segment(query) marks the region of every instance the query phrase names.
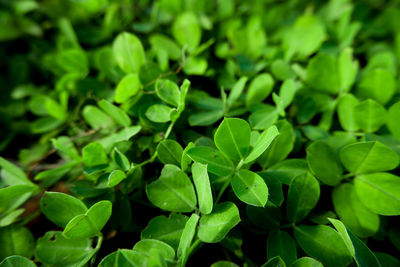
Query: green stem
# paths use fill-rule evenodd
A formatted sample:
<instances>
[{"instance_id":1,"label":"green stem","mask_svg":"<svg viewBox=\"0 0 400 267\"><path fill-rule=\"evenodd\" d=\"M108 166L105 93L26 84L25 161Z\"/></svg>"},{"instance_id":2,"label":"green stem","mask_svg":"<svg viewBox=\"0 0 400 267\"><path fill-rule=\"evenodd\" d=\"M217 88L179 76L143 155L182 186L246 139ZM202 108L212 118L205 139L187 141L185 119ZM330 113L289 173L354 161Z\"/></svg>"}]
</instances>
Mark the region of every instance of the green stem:
<instances>
[{"instance_id":1,"label":"green stem","mask_svg":"<svg viewBox=\"0 0 400 267\"><path fill-rule=\"evenodd\" d=\"M216 205L220 200L224 192L229 185L231 180L231 176L229 176L221 188L217 197L214 205Z\"/></svg>"},{"instance_id":2,"label":"green stem","mask_svg":"<svg viewBox=\"0 0 400 267\"><path fill-rule=\"evenodd\" d=\"M202 244L201 240L199 239L197 239L192 245L189 249L188 253L187 256L188 254L187 260L194 252L194 251L198 249ZM186 261L182 263L182 266L184 267L186 263Z\"/></svg>"}]
</instances>

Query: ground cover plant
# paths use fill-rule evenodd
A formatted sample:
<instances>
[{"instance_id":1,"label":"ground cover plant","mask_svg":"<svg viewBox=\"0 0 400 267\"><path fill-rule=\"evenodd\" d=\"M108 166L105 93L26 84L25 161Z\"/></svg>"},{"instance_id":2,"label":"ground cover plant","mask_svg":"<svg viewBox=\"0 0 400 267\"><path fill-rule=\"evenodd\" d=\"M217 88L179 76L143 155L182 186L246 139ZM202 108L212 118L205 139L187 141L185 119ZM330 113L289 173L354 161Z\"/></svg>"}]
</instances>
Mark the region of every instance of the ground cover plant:
<instances>
[{"instance_id":1,"label":"ground cover plant","mask_svg":"<svg viewBox=\"0 0 400 267\"><path fill-rule=\"evenodd\" d=\"M400 182L399 171L400 139L400 89L398 75L400 52L400 5L399 1L295 0L282 1L272 0L158 0L0 0L0 266L150 266L291 266L295 267L340 266L400 266Z\"/></svg>"}]
</instances>

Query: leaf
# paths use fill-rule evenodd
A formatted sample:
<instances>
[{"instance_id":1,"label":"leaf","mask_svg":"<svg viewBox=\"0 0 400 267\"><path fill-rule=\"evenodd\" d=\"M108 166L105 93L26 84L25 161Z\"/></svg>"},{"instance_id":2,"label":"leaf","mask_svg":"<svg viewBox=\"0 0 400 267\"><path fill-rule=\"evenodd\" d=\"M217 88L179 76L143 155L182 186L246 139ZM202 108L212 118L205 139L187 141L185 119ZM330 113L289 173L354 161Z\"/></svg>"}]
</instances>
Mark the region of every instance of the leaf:
<instances>
[{"instance_id":1,"label":"leaf","mask_svg":"<svg viewBox=\"0 0 400 267\"><path fill-rule=\"evenodd\" d=\"M239 160L243 159L246 155L249 149L250 145L250 139L251 131L249 126L247 122L241 119L235 118L225 118L216 131L214 137L214 141L218 149L224 153L228 156L235 160Z\"/></svg>"},{"instance_id":2,"label":"leaf","mask_svg":"<svg viewBox=\"0 0 400 267\"><path fill-rule=\"evenodd\" d=\"M156 239L164 242L170 245L174 248L177 249L183 231L186 223L188 219L186 216L179 214L171 214L168 218L163 215L155 217L150 221L146 228L142 231L141 236L142 239Z\"/></svg>"},{"instance_id":3,"label":"leaf","mask_svg":"<svg viewBox=\"0 0 400 267\"><path fill-rule=\"evenodd\" d=\"M158 145L156 150L157 152L157 156L162 163L165 164L173 164L177 166L180 166L183 152L183 150L179 143L173 140L166 139L166 140L161 141Z\"/></svg>"},{"instance_id":4,"label":"leaf","mask_svg":"<svg viewBox=\"0 0 400 267\"><path fill-rule=\"evenodd\" d=\"M285 264L289 266L297 259L296 244L292 237L286 232L279 230L271 231L268 236L267 243L267 256L271 259L277 256L281 257Z\"/></svg>"},{"instance_id":5,"label":"leaf","mask_svg":"<svg viewBox=\"0 0 400 267\"><path fill-rule=\"evenodd\" d=\"M339 233L334 230L330 227L324 225L310 226L301 225L294 228L294 235L298 243L303 250L310 256L315 258L320 261L326 266L345 266L351 263L352 257Z\"/></svg>"},{"instance_id":6,"label":"leaf","mask_svg":"<svg viewBox=\"0 0 400 267\"><path fill-rule=\"evenodd\" d=\"M129 117L123 110L119 108L107 101L103 99L104 100L99 101L98 104L100 108L112 118L116 122L122 126L127 127L131 125L131 121Z\"/></svg>"},{"instance_id":7,"label":"leaf","mask_svg":"<svg viewBox=\"0 0 400 267\"><path fill-rule=\"evenodd\" d=\"M270 167L266 172L269 176L271 176L275 177L284 184L289 185L294 177L307 173L309 170L306 160L300 159L289 159L282 161Z\"/></svg>"},{"instance_id":8,"label":"leaf","mask_svg":"<svg viewBox=\"0 0 400 267\"><path fill-rule=\"evenodd\" d=\"M140 41L136 36L132 34L127 32L123 32L118 35L114 40L112 46L113 55L119 67L126 73L138 73L141 67L145 62L145 53L142 45Z\"/></svg>"},{"instance_id":9,"label":"leaf","mask_svg":"<svg viewBox=\"0 0 400 267\"><path fill-rule=\"evenodd\" d=\"M383 105L387 103L392 97L396 90L396 81L392 73L387 70L383 69L376 69L368 71L365 75L363 75L358 84L357 91L357 95L361 98L368 98L374 100L379 103ZM383 87L386 90L382 90Z\"/></svg>"},{"instance_id":10,"label":"leaf","mask_svg":"<svg viewBox=\"0 0 400 267\"><path fill-rule=\"evenodd\" d=\"M35 265L32 261L25 257L21 256L10 256L6 258L0 263L0 267L36 267L36 263Z\"/></svg>"},{"instance_id":11,"label":"leaf","mask_svg":"<svg viewBox=\"0 0 400 267\"><path fill-rule=\"evenodd\" d=\"M90 258L85 261L86 256L95 250L92 247L92 243L90 239L68 239L63 236L62 232L54 231L49 231L42 237L37 240L35 255L40 262L44 264L50 265L63 266L78 266L79 264L84 265Z\"/></svg>"},{"instance_id":12,"label":"leaf","mask_svg":"<svg viewBox=\"0 0 400 267\"><path fill-rule=\"evenodd\" d=\"M384 107L378 103L370 99L363 101L354 107L354 114L356 123L364 132L371 133L377 131L386 121L386 115L387 117L386 111Z\"/></svg>"},{"instance_id":13,"label":"leaf","mask_svg":"<svg viewBox=\"0 0 400 267\"><path fill-rule=\"evenodd\" d=\"M85 120L90 126L92 129L96 129L105 128L112 126L114 122L113 121L110 117L98 108L94 106L90 105L86 105L83 109L82 111L82 115Z\"/></svg>"},{"instance_id":14,"label":"leaf","mask_svg":"<svg viewBox=\"0 0 400 267\"><path fill-rule=\"evenodd\" d=\"M162 104L156 104L149 107L146 112L146 117L150 120L154 122L160 123L164 123L170 121L171 119L170 115L172 110L170 107Z\"/></svg>"},{"instance_id":15,"label":"leaf","mask_svg":"<svg viewBox=\"0 0 400 267\"><path fill-rule=\"evenodd\" d=\"M127 75L123 77L121 81L118 84L115 90L115 92L114 99L116 103L121 103L125 102L131 97L135 95L142 89L142 85L140 81L139 76L138 74L127 74Z\"/></svg>"},{"instance_id":16,"label":"leaf","mask_svg":"<svg viewBox=\"0 0 400 267\"><path fill-rule=\"evenodd\" d=\"M197 224L200 218L197 214L192 214L188 221L187 221L180 240L177 252L179 260L181 265L184 266L189 256L189 249L196 232Z\"/></svg>"},{"instance_id":17,"label":"leaf","mask_svg":"<svg viewBox=\"0 0 400 267\"><path fill-rule=\"evenodd\" d=\"M174 60L178 60L181 58L182 54L181 50L177 44L171 39L166 36L157 33L150 36L149 40L154 50L158 51L161 50L165 50L168 55L168 57Z\"/></svg>"},{"instance_id":18,"label":"leaf","mask_svg":"<svg viewBox=\"0 0 400 267\"><path fill-rule=\"evenodd\" d=\"M102 145L96 142L92 142L84 147L82 150L82 158L85 166L90 167L94 167L106 165L108 164L108 160L107 155Z\"/></svg>"},{"instance_id":19,"label":"leaf","mask_svg":"<svg viewBox=\"0 0 400 267\"><path fill-rule=\"evenodd\" d=\"M262 230L273 230L279 228L280 223L282 219L282 215L281 211L278 206L269 201L265 207L257 207L249 205L246 206L246 212L247 216L254 225L253 227L257 227Z\"/></svg>"},{"instance_id":20,"label":"leaf","mask_svg":"<svg viewBox=\"0 0 400 267\"><path fill-rule=\"evenodd\" d=\"M228 107L231 107L241 95L244 89L246 83L248 79L246 76L243 76L234 84L230 92L227 102Z\"/></svg>"},{"instance_id":21,"label":"leaf","mask_svg":"<svg viewBox=\"0 0 400 267\"><path fill-rule=\"evenodd\" d=\"M48 114L58 120L63 121L65 120L68 114L64 107L61 105L56 101L49 97L45 99L47 100L46 101L45 104Z\"/></svg>"},{"instance_id":22,"label":"leaf","mask_svg":"<svg viewBox=\"0 0 400 267\"><path fill-rule=\"evenodd\" d=\"M149 253L151 249L155 249L160 252L160 253L165 261L169 262L173 262L173 261L175 257L175 250L169 245L161 241L154 239L143 239L138 242L137 242L133 248L134 251L137 251L142 253L147 254Z\"/></svg>"},{"instance_id":23,"label":"leaf","mask_svg":"<svg viewBox=\"0 0 400 267\"><path fill-rule=\"evenodd\" d=\"M342 177L343 169L340 163L339 158L334 150L328 145L322 141L316 141L306 148L307 156L307 160L309 167L311 171L319 180L328 185L332 186L337 184L341 181Z\"/></svg>"},{"instance_id":24,"label":"leaf","mask_svg":"<svg viewBox=\"0 0 400 267\"><path fill-rule=\"evenodd\" d=\"M248 88L248 90L246 96L246 105L249 106L262 102L271 93L274 83L274 81L271 75L267 73L264 73L257 75L251 82Z\"/></svg>"},{"instance_id":25,"label":"leaf","mask_svg":"<svg viewBox=\"0 0 400 267\"><path fill-rule=\"evenodd\" d=\"M210 214L202 216L199 223L198 234L199 239L204 242L209 243L216 243L221 241L235 225L237 225L240 221L239 211L235 204L231 202L222 202L215 206L213 212Z\"/></svg>"},{"instance_id":26,"label":"leaf","mask_svg":"<svg viewBox=\"0 0 400 267\"><path fill-rule=\"evenodd\" d=\"M81 214L76 216L70 220L63 231L63 235L68 238L83 238L92 237L99 234L101 230L110 218L112 210L112 206L111 202L107 200L103 200L98 202L88 209L85 214Z\"/></svg>"},{"instance_id":27,"label":"leaf","mask_svg":"<svg viewBox=\"0 0 400 267\"><path fill-rule=\"evenodd\" d=\"M399 165L399 158L397 154L393 150L388 147L377 141L359 142L352 144L350 144L342 148L340 152L340 158L343 164L347 170L354 174L361 174L375 172L386 171L391 170L395 168Z\"/></svg>"},{"instance_id":28,"label":"leaf","mask_svg":"<svg viewBox=\"0 0 400 267\"><path fill-rule=\"evenodd\" d=\"M398 119L400 115L400 102L397 102L390 107L387 113L386 119L386 123L389 129L391 134L398 140L400 140L400 124L398 123Z\"/></svg>"},{"instance_id":29,"label":"leaf","mask_svg":"<svg viewBox=\"0 0 400 267\"><path fill-rule=\"evenodd\" d=\"M78 215L86 213L87 209L84 203L78 199L72 196L63 193L55 192L45 192L40 201L40 209L48 219L60 227L65 227L71 219Z\"/></svg>"},{"instance_id":30,"label":"leaf","mask_svg":"<svg viewBox=\"0 0 400 267\"><path fill-rule=\"evenodd\" d=\"M399 177L389 173L375 173L371 174L366 174L357 176L354 181L355 190L359 199L368 209L377 214L391 216L396 215L400 215L400 179Z\"/></svg>"},{"instance_id":31,"label":"leaf","mask_svg":"<svg viewBox=\"0 0 400 267\"><path fill-rule=\"evenodd\" d=\"M268 128L275 124L278 119L279 116L275 108L271 106L266 106L261 109L259 109L252 113L249 117L249 122L254 130L263 130Z\"/></svg>"},{"instance_id":32,"label":"leaf","mask_svg":"<svg viewBox=\"0 0 400 267\"><path fill-rule=\"evenodd\" d=\"M323 267L323 265L318 261L312 258L308 257L303 257L301 258L300 258L294 262L293 263L291 266L292 267Z\"/></svg>"},{"instance_id":33,"label":"leaf","mask_svg":"<svg viewBox=\"0 0 400 267\"><path fill-rule=\"evenodd\" d=\"M331 54L319 53L310 60L307 66L307 74L306 81L312 89L323 92L331 94L335 94L339 92L340 88L340 79L337 67L337 61L335 57Z\"/></svg>"},{"instance_id":34,"label":"leaf","mask_svg":"<svg viewBox=\"0 0 400 267\"><path fill-rule=\"evenodd\" d=\"M209 267L238 267L238 265L232 262L226 261L219 261L214 263Z\"/></svg>"},{"instance_id":35,"label":"leaf","mask_svg":"<svg viewBox=\"0 0 400 267\"><path fill-rule=\"evenodd\" d=\"M30 258L32 257L35 246L35 241L34 237L27 227L12 225L4 228L0 228L0 261L7 257L14 255L18 255Z\"/></svg>"},{"instance_id":36,"label":"leaf","mask_svg":"<svg viewBox=\"0 0 400 267\"><path fill-rule=\"evenodd\" d=\"M191 126L206 126L210 125L214 123L222 118L224 114L224 110L214 110L216 111L211 111L203 112L192 114L189 117L188 121Z\"/></svg>"},{"instance_id":37,"label":"leaf","mask_svg":"<svg viewBox=\"0 0 400 267\"><path fill-rule=\"evenodd\" d=\"M333 191L332 196L332 200L335 210L342 222L358 236L362 238L368 237L374 235L378 231L380 223L380 219L378 215L372 212L366 207L362 204L357 195L353 185L346 183L336 187Z\"/></svg>"},{"instance_id":38,"label":"leaf","mask_svg":"<svg viewBox=\"0 0 400 267\"><path fill-rule=\"evenodd\" d=\"M113 151L113 156L112 154L115 163L124 171L128 171L130 168L130 164L129 160L123 153L119 151L117 147L115 147Z\"/></svg>"},{"instance_id":39,"label":"leaf","mask_svg":"<svg viewBox=\"0 0 400 267\"><path fill-rule=\"evenodd\" d=\"M174 37L178 42L180 44L188 49L189 53L193 52L197 48L200 43L201 39L201 34L202 36L201 29L199 23L195 14L190 12L182 13L177 17L172 26L172 33Z\"/></svg>"},{"instance_id":40,"label":"leaf","mask_svg":"<svg viewBox=\"0 0 400 267\"><path fill-rule=\"evenodd\" d=\"M99 142L104 148L106 152L110 152L114 145L122 141L127 141L134 136L139 133L142 128L138 125L134 126L130 127L124 128L118 132L109 135L103 138L98 140L98 144Z\"/></svg>"},{"instance_id":41,"label":"leaf","mask_svg":"<svg viewBox=\"0 0 400 267\"><path fill-rule=\"evenodd\" d=\"M277 257L274 257L268 260L268 262L267 262L260 267L286 267L286 265L285 263L280 256L275 256Z\"/></svg>"},{"instance_id":42,"label":"leaf","mask_svg":"<svg viewBox=\"0 0 400 267\"><path fill-rule=\"evenodd\" d=\"M260 176L253 172L246 170L241 170L238 172L236 172L232 179L231 184L233 190L236 196L242 201L250 205L253 205L259 207L264 207L267 201L268 197L268 188L264 181Z\"/></svg>"},{"instance_id":43,"label":"leaf","mask_svg":"<svg viewBox=\"0 0 400 267\"><path fill-rule=\"evenodd\" d=\"M320 196L320 189L318 181L309 173L306 173L295 177L291 182L289 188L287 199L287 217L290 222L296 223L302 221L310 212L317 204Z\"/></svg>"},{"instance_id":44,"label":"leaf","mask_svg":"<svg viewBox=\"0 0 400 267\"><path fill-rule=\"evenodd\" d=\"M290 63L284 60L280 59L277 59L273 61L271 65L271 71L272 73L277 79L282 80L292 79L296 76L290 65Z\"/></svg>"},{"instance_id":45,"label":"leaf","mask_svg":"<svg viewBox=\"0 0 400 267\"><path fill-rule=\"evenodd\" d=\"M212 173L219 176L227 176L233 173L234 167L232 161L219 151L210 147L201 146L197 147L190 148L187 154L194 161L203 164L207 165L207 170Z\"/></svg>"},{"instance_id":46,"label":"leaf","mask_svg":"<svg viewBox=\"0 0 400 267\"><path fill-rule=\"evenodd\" d=\"M210 182L207 170L207 165L196 162L192 166L192 174L197 194L199 205L200 212L203 214L208 214L212 212L213 206L213 198L211 189Z\"/></svg>"},{"instance_id":47,"label":"leaf","mask_svg":"<svg viewBox=\"0 0 400 267\"><path fill-rule=\"evenodd\" d=\"M344 130L352 132L357 131L359 127L358 126L356 122L354 112L355 106L359 103L358 99L351 94L347 94L341 97L340 97L337 108L338 118L339 116L339 121L341 125Z\"/></svg>"},{"instance_id":48,"label":"leaf","mask_svg":"<svg viewBox=\"0 0 400 267\"><path fill-rule=\"evenodd\" d=\"M356 78L359 67L358 61L353 61L353 52L352 48L344 48L340 53L338 59L338 72L340 79L340 83L341 91L346 92L348 92L353 84Z\"/></svg>"},{"instance_id":49,"label":"leaf","mask_svg":"<svg viewBox=\"0 0 400 267\"><path fill-rule=\"evenodd\" d=\"M20 185L16 185L10 186L3 188L0 189L0 213L2 216L5 214L14 210L26 201L32 195L35 190L35 187L29 185L25 185L21 184Z\"/></svg>"},{"instance_id":50,"label":"leaf","mask_svg":"<svg viewBox=\"0 0 400 267\"><path fill-rule=\"evenodd\" d=\"M197 203L196 198L195 192L192 184L190 180L187 176L183 171L179 171L173 175L161 175L159 179L146 186L146 193L151 203L161 209L170 211L175 212L190 212L194 210Z\"/></svg>"},{"instance_id":51,"label":"leaf","mask_svg":"<svg viewBox=\"0 0 400 267\"><path fill-rule=\"evenodd\" d=\"M111 172L108 177L108 181L107 186L111 188L116 186L117 185L126 178L127 178L127 176L123 171L119 170L115 170Z\"/></svg>"},{"instance_id":52,"label":"leaf","mask_svg":"<svg viewBox=\"0 0 400 267\"><path fill-rule=\"evenodd\" d=\"M272 142L279 134L279 132L276 126L271 126L262 133L253 147L252 151L250 153L246 158L244 162L247 163L257 159L269 146Z\"/></svg>"},{"instance_id":53,"label":"leaf","mask_svg":"<svg viewBox=\"0 0 400 267\"><path fill-rule=\"evenodd\" d=\"M173 106L178 107L180 103L181 94L177 85L173 82L169 80L165 79L161 79L156 82L155 88L156 86L156 92L158 97L165 102Z\"/></svg>"},{"instance_id":54,"label":"leaf","mask_svg":"<svg viewBox=\"0 0 400 267\"><path fill-rule=\"evenodd\" d=\"M8 185L17 185L19 184L34 185L29 179L23 170L18 167L5 159L2 157L0 157L0 161L1 173L2 180Z\"/></svg>"}]
</instances>

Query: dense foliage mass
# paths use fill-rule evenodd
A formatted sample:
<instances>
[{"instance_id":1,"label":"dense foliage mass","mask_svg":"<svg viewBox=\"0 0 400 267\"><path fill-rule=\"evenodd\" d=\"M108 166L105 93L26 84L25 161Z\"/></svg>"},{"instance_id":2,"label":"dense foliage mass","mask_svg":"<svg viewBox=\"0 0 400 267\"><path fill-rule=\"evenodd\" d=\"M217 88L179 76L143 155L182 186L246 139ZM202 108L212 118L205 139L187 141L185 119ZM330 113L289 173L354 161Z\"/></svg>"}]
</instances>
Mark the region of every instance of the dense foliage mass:
<instances>
[{"instance_id":1,"label":"dense foliage mass","mask_svg":"<svg viewBox=\"0 0 400 267\"><path fill-rule=\"evenodd\" d=\"M0 240L0 266L150 266L278 266L283 267L400 266L400 182L399 171L400 139L400 89L398 75L400 55L400 5L399 1L297 0L157 0L0 0Z\"/></svg>"}]
</instances>

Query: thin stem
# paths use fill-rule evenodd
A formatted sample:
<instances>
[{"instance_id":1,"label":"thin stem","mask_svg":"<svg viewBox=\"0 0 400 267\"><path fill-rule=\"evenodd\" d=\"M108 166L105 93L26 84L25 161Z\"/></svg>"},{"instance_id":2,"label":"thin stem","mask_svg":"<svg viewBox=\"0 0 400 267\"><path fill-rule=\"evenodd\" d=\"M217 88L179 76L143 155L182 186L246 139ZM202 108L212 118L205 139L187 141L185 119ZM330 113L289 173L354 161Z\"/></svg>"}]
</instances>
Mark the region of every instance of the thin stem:
<instances>
[{"instance_id":1,"label":"thin stem","mask_svg":"<svg viewBox=\"0 0 400 267\"><path fill-rule=\"evenodd\" d=\"M221 188L215 202L215 205L219 202L224 192L229 185L231 180L231 176L229 176Z\"/></svg>"}]
</instances>

